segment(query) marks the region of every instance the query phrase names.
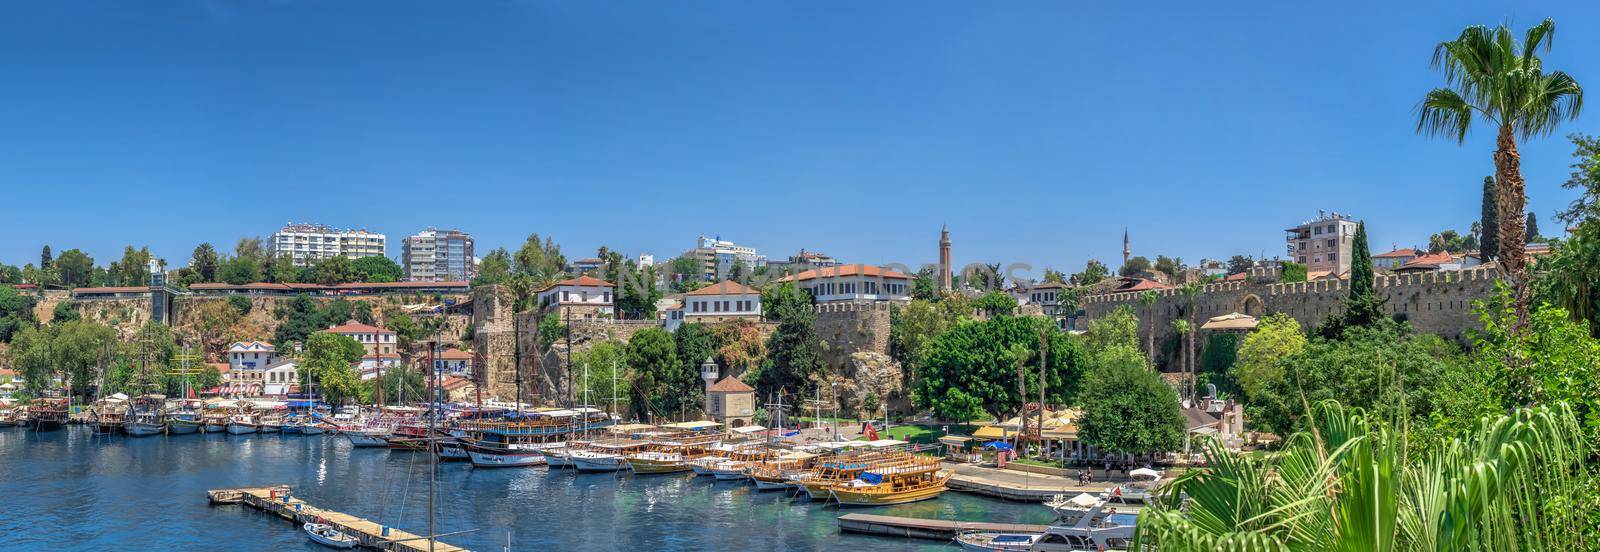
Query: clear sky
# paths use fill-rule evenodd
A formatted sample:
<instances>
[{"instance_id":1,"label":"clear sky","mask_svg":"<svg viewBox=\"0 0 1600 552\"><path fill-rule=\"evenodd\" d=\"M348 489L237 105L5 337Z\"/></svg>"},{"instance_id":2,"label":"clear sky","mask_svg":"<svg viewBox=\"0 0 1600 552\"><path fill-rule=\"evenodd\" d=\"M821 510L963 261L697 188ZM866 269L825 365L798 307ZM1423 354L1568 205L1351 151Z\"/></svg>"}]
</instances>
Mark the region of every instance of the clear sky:
<instances>
[{"instance_id":1,"label":"clear sky","mask_svg":"<svg viewBox=\"0 0 1600 552\"><path fill-rule=\"evenodd\" d=\"M1134 254L1198 258L1282 252L1282 230L1325 210L1354 213L1368 221L1374 249L1421 244L1442 228L1465 230L1478 215L1481 178L1492 172L1493 134L1477 131L1463 145L1416 136L1414 106L1441 78L1428 65L1434 44L1475 23L1557 21L1555 48L1545 59L1600 95L1600 4L1593 2L827 2L309 2L62 2L41 0L0 5L0 263L37 262L40 247L85 249L103 265L135 243L179 265L202 240L228 251L241 235L267 235L287 221L314 221L387 233L390 257L399 257L398 238L428 226L457 227L477 236L480 256L495 246L516 247L529 232L553 236L574 259L599 247L668 258L692 246L696 235L719 235L779 258L806 247L856 262L933 263L940 223L951 225L957 262L1020 262L1075 271L1090 257L1118 263L1124 225L1132 232ZM1559 186L1569 173L1571 132L1600 133L1599 95L1580 120L1523 147L1529 194L1547 235L1557 230L1553 215L1573 197Z\"/></svg>"}]
</instances>

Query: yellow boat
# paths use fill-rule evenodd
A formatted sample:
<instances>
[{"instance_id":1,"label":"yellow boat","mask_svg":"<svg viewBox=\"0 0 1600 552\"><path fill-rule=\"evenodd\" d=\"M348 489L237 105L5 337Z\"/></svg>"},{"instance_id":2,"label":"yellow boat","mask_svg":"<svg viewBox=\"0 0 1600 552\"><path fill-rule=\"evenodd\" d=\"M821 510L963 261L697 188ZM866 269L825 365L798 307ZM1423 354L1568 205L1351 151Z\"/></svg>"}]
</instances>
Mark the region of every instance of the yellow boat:
<instances>
[{"instance_id":1,"label":"yellow boat","mask_svg":"<svg viewBox=\"0 0 1600 552\"><path fill-rule=\"evenodd\" d=\"M912 461L892 466L876 466L863 471L859 477L850 481L829 486L828 494L842 506L875 506L901 504L935 498L944 492L951 473L942 469L937 458L913 457Z\"/></svg>"},{"instance_id":2,"label":"yellow boat","mask_svg":"<svg viewBox=\"0 0 1600 552\"><path fill-rule=\"evenodd\" d=\"M829 490L834 486L852 481L869 469L876 467L888 467L907 462L912 457L908 454L870 451L830 456L821 459L815 463L815 467L803 473L796 474L790 478L790 484L801 486L812 500L827 500L832 498Z\"/></svg>"}]
</instances>

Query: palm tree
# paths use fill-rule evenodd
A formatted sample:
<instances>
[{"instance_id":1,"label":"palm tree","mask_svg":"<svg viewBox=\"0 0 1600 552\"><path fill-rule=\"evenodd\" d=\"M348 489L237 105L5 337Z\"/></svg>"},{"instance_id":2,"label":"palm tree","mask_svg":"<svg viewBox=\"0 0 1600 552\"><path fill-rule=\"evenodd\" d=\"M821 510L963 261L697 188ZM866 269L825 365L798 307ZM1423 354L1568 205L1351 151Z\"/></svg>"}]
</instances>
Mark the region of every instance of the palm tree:
<instances>
[{"instance_id":1,"label":"palm tree","mask_svg":"<svg viewBox=\"0 0 1600 552\"><path fill-rule=\"evenodd\" d=\"M1200 325L1196 316L1198 312L1197 298L1203 291L1203 287L1197 283L1190 283L1179 287L1179 292L1185 300L1185 307L1182 314L1187 318L1187 339L1184 343L1183 353L1189 376L1189 384L1192 393L1195 383L1195 356L1194 351L1197 334Z\"/></svg>"},{"instance_id":2,"label":"palm tree","mask_svg":"<svg viewBox=\"0 0 1600 552\"><path fill-rule=\"evenodd\" d=\"M1436 445L1428 453L1407 455L1406 435L1389 431L1387 423L1373 422L1359 409L1346 410L1333 400L1318 404L1306 430L1289 437L1282 451L1266 458L1231 454L1216 440L1208 440L1205 468L1187 472L1164 488L1164 498L1140 513L1133 549L1192 550L1381 551L1585 549L1585 508L1577 506L1586 492L1585 450L1581 427L1566 403L1525 409L1481 421L1474 433Z\"/></svg>"},{"instance_id":3,"label":"palm tree","mask_svg":"<svg viewBox=\"0 0 1600 552\"><path fill-rule=\"evenodd\" d=\"M1180 350L1179 359L1182 364L1180 365L1185 374L1189 374L1191 371L1187 365L1188 360L1187 349L1187 341L1189 336L1192 332L1193 328L1189 321L1182 319L1178 319L1171 322L1172 328L1179 338ZM1192 374L1188 376L1187 386L1191 391L1194 387L1194 383Z\"/></svg>"},{"instance_id":4,"label":"palm tree","mask_svg":"<svg viewBox=\"0 0 1600 552\"><path fill-rule=\"evenodd\" d=\"M1548 52L1553 41L1554 23L1549 18L1527 30L1520 43L1508 27L1470 26L1455 39L1437 44L1431 64L1443 72L1447 86L1430 91L1418 106L1417 132L1432 136L1445 136L1463 143L1474 117L1497 128L1497 145L1494 155L1500 262L1512 282L1519 330L1528 323L1529 284L1524 249L1525 182L1521 173L1517 140L1549 135L1563 119L1576 119L1582 104L1582 89L1575 80L1562 71L1544 72L1538 50L1542 47Z\"/></svg>"},{"instance_id":5,"label":"palm tree","mask_svg":"<svg viewBox=\"0 0 1600 552\"><path fill-rule=\"evenodd\" d=\"M1156 360L1154 346L1154 339L1156 328L1153 307L1155 303L1159 300L1159 295L1152 291L1146 291L1140 294L1139 299L1140 303L1145 306L1146 316L1146 325L1148 329L1146 339L1146 354L1148 360L1153 370Z\"/></svg>"}]
</instances>

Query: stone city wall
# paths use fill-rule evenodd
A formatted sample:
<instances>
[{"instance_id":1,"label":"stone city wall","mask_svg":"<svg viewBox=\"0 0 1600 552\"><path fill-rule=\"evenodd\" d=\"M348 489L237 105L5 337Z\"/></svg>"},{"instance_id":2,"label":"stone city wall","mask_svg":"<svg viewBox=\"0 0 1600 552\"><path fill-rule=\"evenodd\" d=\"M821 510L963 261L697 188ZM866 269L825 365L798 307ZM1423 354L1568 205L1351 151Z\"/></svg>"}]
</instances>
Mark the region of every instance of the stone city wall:
<instances>
[{"instance_id":1,"label":"stone city wall","mask_svg":"<svg viewBox=\"0 0 1600 552\"><path fill-rule=\"evenodd\" d=\"M1500 273L1496 266L1481 266L1462 270L1401 274L1380 274L1376 281L1376 294L1385 301L1386 312L1410 323L1417 332L1437 334L1454 341L1464 342L1467 330L1481 327L1477 315L1472 312L1472 302L1489 297ZM1332 314L1340 312L1350 288L1347 280L1324 280L1288 283L1281 282L1278 268L1255 268L1249 273L1246 281L1207 284L1195 299L1197 309L1193 318L1203 323L1206 318L1237 312L1259 317L1273 313L1287 313L1307 329L1314 328ZM1139 299L1142 292L1125 292L1087 296L1082 299L1085 320L1094 320L1122 306L1130 306L1140 318L1140 340L1146 339L1150 324L1145 321L1146 309ZM1177 317L1188 300L1176 289L1156 290L1159 300L1152 306L1158 342L1172 337L1171 321Z\"/></svg>"}]
</instances>

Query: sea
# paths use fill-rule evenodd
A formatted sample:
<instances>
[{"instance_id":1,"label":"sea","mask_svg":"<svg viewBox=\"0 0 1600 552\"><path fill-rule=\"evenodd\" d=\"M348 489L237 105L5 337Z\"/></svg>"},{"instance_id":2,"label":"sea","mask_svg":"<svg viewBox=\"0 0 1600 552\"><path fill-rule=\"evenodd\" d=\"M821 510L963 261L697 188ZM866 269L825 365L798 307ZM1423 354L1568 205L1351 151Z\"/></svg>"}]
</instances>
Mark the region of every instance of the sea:
<instances>
[{"instance_id":1,"label":"sea","mask_svg":"<svg viewBox=\"0 0 1600 552\"><path fill-rule=\"evenodd\" d=\"M322 550L289 521L239 505L210 506L205 492L210 489L285 484L309 504L358 516L420 535L428 531L428 457L423 453L352 447L344 437L288 434L231 435L220 433L142 437L94 435L87 426L71 426L58 432L35 432L22 428L0 428L0 550ZM526 550L594 551L755 550L830 550L875 551L958 550L952 543L839 533L835 518L849 512L953 520L1045 524L1053 518L1045 507L946 491L939 499L898 506L841 509L777 491L762 492L747 484L686 475L585 474L543 468L476 469L465 463L442 463L436 476L436 531L441 541L477 551Z\"/></svg>"}]
</instances>

